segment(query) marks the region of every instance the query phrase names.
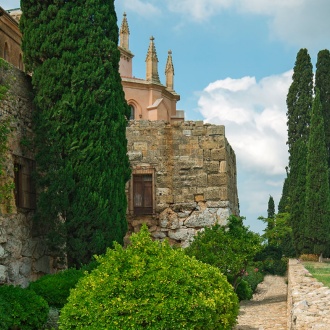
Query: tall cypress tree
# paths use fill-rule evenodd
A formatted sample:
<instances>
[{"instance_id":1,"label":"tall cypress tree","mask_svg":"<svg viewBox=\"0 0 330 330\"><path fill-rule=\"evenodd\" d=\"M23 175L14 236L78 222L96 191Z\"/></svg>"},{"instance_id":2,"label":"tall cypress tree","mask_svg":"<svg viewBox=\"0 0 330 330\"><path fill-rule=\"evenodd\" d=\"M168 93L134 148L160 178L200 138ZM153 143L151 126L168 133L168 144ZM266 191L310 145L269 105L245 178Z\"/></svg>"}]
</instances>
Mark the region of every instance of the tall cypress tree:
<instances>
[{"instance_id":1,"label":"tall cypress tree","mask_svg":"<svg viewBox=\"0 0 330 330\"><path fill-rule=\"evenodd\" d=\"M326 50L321 50L318 54L315 77L315 88L319 89L320 95L320 101L321 103L324 122L325 139L326 143L327 151L328 157L327 155L328 168L330 168L330 54L329 50L325 49Z\"/></svg>"},{"instance_id":2,"label":"tall cypress tree","mask_svg":"<svg viewBox=\"0 0 330 330\"><path fill-rule=\"evenodd\" d=\"M289 204L289 183L288 178L287 176L284 180L281 198L278 205L278 213L284 213L288 212Z\"/></svg>"},{"instance_id":3,"label":"tall cypress tree","mask_svg":"<svg viewBox=\"0 0 330 330\"><path fill-rule=\"evenodd\" d=\"M267 230L270 231L274 228L276 224L275 223L275 205L274 200L272 196L269 197L267 213L268 214L267 219L268 219L267 224ZM273 244L273 243L271 239L270 238L268 242L270 246L271 245Z\"/></svg>"},{"instance_id":4,"label":"tall cypress tree","mask_svg":"<svg viewBox=\"0 0 330 330\"><path fill-rule=\"evenodd\" d=\"M303 220L305 200L306 173L307 145L309 132L310 116L313 99L313 70L310 57L306 49L302 49L298 52L293 72L293 80L287 96L288 139L289 155L289 171L288 175L290 204L289 206L290 216L290 222L293 232L294 247L299 255L304 249L304 237Z\"/></svg>"},{"instance_id":5,"label":"tall cypress tree","mask_svg":"<svg viewBox=\"0 0 330 330\"><path fill-rule=\"evenodd\" d=\"M327 152L325 140L324 124L319 90L316 90L316 95L313 104L309 139L308 146L307 168L306 191L305 218L305 235L307 242L308 252L320 254L325 251L329 241L330 235L330 199L327 156Z\"/></svg>"},{"instance_id":6,"label":"tall cypress tree","mask_svg":"<svg viewBox=\"0 0 330 330\"><path fill-rule=\"evenodd\" d=\"M122 243L127 229L125 184L130 174L125 133L129 109L126 103L119 73L118 29L114 1L89 0L81 1L49 0L44 1L30 0L22 0L21 5L23 13L21 21L23 36L22 46L24 54L26 68L33 73L33 84L35 91L35 102L37 109L34 120L36 137L37 162L39 194L36 218L48 228L51 246L65 246L70 266L78 265L89 262L93 254L101 254L115 241Z\"/></svg>"}]
</instances>

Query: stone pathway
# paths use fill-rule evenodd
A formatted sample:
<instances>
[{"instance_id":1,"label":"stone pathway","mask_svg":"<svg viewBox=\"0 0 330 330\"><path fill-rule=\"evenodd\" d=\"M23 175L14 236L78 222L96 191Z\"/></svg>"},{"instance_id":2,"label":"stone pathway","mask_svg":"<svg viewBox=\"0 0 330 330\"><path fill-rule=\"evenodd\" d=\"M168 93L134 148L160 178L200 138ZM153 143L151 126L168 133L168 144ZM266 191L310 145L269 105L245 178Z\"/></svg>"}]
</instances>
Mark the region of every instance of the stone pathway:
<instances>
[{"instance_id":1,"label":"stone pathway","mask_svg":"<svg viewBox=\"0 0 330 330\"><path fill-rule=\"evenodd\" d=\"M267 275L262 283L259 284L252 300L248 301L242 301L240 304L240 313L238 319L238 324L233 330L287 330L287 286L285 277Z\"/></svg>"}]
</instances>

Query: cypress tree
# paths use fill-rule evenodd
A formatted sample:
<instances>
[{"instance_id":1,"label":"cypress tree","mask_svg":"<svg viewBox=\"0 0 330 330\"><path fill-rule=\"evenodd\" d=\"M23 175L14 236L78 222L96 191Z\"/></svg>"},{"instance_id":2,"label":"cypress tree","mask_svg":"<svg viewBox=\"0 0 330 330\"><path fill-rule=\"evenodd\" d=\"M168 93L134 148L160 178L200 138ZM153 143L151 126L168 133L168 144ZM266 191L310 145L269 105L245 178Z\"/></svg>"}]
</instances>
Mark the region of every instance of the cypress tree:
<instances>
[{"instance_id":1,"label":"cypress tree","mask_svg":"<svg viewBox=\"0 0 330 330\"><path fill-rule=\"evenodd\" d=\"M325 252L330 236L330 200L327 156L327 152L325 140L324 124L319 90L316 90L316 95L313 104L309 139L308 146L307 168L306 191L305 218L305 234L307 241L308 252L319 254Z\"/></svg>"},{"instance_id":2,"label":"cypress tree","mask_svg":"<svg viewBox=\"0 0 330 330\"><path fill-rule=\"evenodd\" d=\"M288 212L289 202L289 183L288 178L287 176L284 180L281 198L278 205L278 213L284 213Z\"/></svg>"},{"instance_id":3,"label":"cypress tree","mask_svg":"<svg viewBox=\"0 0 330 330\"><path fill-rule=\"evenodd\" d=\"M268 206L267 212L268 214L268 218L274 218L275 214L275 205L274 200L272 196L269 197Z\"/></svg>"},{"instance_id":4,"label":"cypress tree","mask_svg":"<svg viewBox=\"0 0 330 330\"><path fill-rule=\"evenodd\" d=\"M290 200L289 204L290 222L293 232L293 238L295 249L299 255L304 249L304 235L303 220L305 200L306 173L307 147L310 120L310 116L313 99L313 70L310 57L306 49L302 49L298 52L293 72L293 80L287 96L288 139L289 155L289 171L288 175L289 187L289 196Z\"/></svg>"},{"instance_id":5,"label":"cypress tree","mask_svg":"<svg viewBox=\"0 0 330 330\"><path fill-rule=\"evenodd\" d=\"M267 230L270 231L276 226L275 221L275 205L274 200L272 196L269 197L268 205L267 214L268 212L267 220L268 218L267 225ZM271 245L273 244L272 239L269 239L268 241L269 245Z\"/></svg>"},{"instance_id":6,"label":"cypress tree","mask_svg":"<svg viewBox=\"0 0 330 330\"><path fill-rule=\"evenodd\" d=\"M321 103L324 122L325 139L326 143L328 168L330 168L330 54L329 50L325 49L326 50L321 50L318 54L315 77L315 88L319 89L320 95L320 101Z\"/></svg>"},{"instance_id":7,"label":"cypress tree","mask_svg":"<svg viewBox=\"0 0 330 330\"><path fill-rule=\"evenodd\" d=\"M113 1L70 1L60 0L54 1L21 0L22 13L21 28L23 35L22 45L26 68L34 74L32 80L35 91L35 103L37 109L34 120L36 155L39 193L36 218L49 231L50 247L65 247L70 266L78 266L89 261L94 254L101 254L115 241L123 244L123 238L127 230L125 184L130 175L125 132L130 110L126 103L119 73L118 26Z\"/></svg>"}]
</instances>

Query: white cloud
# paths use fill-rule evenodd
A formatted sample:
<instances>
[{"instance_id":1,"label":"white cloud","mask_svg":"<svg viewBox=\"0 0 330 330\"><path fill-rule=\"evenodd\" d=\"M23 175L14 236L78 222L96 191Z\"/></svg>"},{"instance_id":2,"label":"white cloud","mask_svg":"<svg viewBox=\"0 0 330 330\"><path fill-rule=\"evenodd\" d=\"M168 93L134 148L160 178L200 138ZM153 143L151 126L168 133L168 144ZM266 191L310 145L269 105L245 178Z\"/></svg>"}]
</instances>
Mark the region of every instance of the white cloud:
<instances>
[{"instance_id":1,"label":"white cloud","mask_svg":"<svg viewBox=\"0 0 330 330\"><path fill-rule=\"evenodd\" d=\"M268 0L238 0L241 4L240 8L244 12L249 12L254 14L265 15L270 17L269 25L271 34L276 37L287 43L301 47L320 49L328 47L330 38L327 32L330 28L330 21L328 17L330 10L330 1L326 0L316 0L312 1L306 0L280 0L276 1Z\"/></svg>"},{"instance_id":2,"label":"white cloud","mask_svg":"<svg viewBox=\"0 0 330 330\"><path fill-rule=\"evenodd\" d=\"M205 22L216 16L224 10L233 10L242 15L248 14L265 16L268 22L269 34L274 38L279 39L288 44L300 47L317 50L329 47L330 39L328 32L330 28L329 12L330 12L330 0L275 0L177 0L167 0L166 3L169 10L182 15L183 20L192 20L198 22Z\"/></svg>"},{"instance_id":3,"label":"white cloud","mask_svg":"<svg viewBox=\"0 0 330 330\"><path fill-rule=\"evenodd\" d=\"M226 126L226 135L230 143L235 151L239 167L244 170L261 173L267 175L275 175L284 173L288 157L286 144L287 138L286 115L286 95L291 82L292 70L283 74L264 78L258 82L252 77L244 77L240 79L235 79L227 78L223 80L219 80L208 85L201 94L198 102L199 110L207 122L218 124L222 124Z\"/></svg>"}]
</instances>

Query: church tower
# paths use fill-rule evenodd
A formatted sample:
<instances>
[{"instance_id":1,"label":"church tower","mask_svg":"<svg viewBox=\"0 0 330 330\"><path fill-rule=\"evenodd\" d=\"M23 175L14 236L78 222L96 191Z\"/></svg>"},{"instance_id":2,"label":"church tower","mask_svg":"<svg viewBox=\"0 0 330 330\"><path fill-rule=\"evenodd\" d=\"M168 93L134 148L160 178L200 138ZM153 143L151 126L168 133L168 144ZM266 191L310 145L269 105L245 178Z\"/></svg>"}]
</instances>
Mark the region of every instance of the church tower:
<instances>
[{"instance_id":1,"label":"church tower","mask_svg":"<svg viewBox=\"0 0 330 330\"><path fill-rule=\"evenodd\" d=\"M172 52L170 49L168 52L168 56L166 65L165 69L166 81L166 88L171 91L175 90L174 89L174 68L172 58Z\"/></svg>"},{"instance_id":2,"label":"church tower","mask_svg":"<svg viewBox=\"0 0 330 330\"><path fill-rule=\"evenodd\" d=\"M134 56L129 49L129 35L130 33L128 24L126 16L126 13L124 13L119 35L120 37L120 41L119 46L120 54L119 71L121 76L124 77L132 77L132 59Z\"/></svg>"},{"instance_id":3,"label":"church tower","mask_svg":"<svg viewBox=\"0 0 330 330\"><path fill-rule=\"evenodd\" d=\"M154 42L154 38L153 35L150 39L149 47L146 58L146 80L151 82L160 83L158 71L158 59Z\"/></svg>"}]
</instances>

